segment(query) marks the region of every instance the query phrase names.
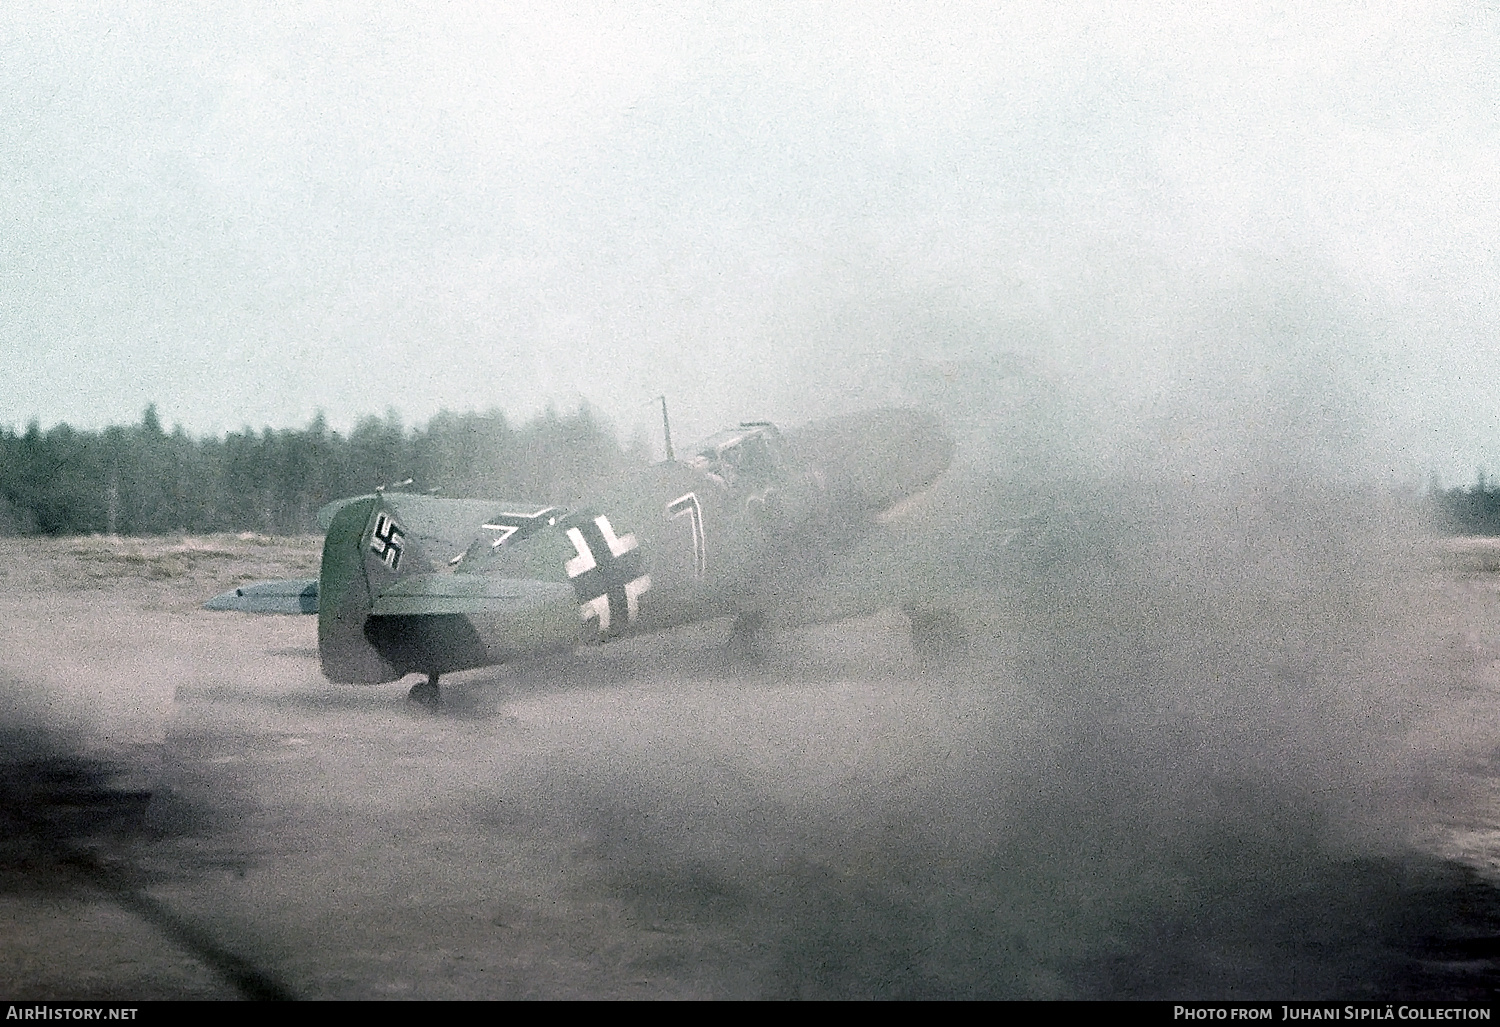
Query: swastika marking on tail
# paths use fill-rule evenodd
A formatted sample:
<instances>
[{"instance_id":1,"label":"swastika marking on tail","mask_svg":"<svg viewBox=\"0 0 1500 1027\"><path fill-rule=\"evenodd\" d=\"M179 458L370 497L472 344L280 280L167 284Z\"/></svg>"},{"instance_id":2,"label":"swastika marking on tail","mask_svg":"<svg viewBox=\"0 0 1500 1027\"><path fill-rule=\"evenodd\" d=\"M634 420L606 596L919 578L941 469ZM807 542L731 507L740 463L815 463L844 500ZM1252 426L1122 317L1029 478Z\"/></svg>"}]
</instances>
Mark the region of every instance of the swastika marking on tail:
<instances>
[{"instance_id":1,"label":"swastika marking on tail","mask_svg":"<svg viewBox=\"0 0 1500 1027\"><path fill-rule=\"evenodd\" d=\"M388 514L381 512L377 516L370 543L370 550L388 567L393 571L398 570L404 547L403 541L405 533Z\"/></svg>"}]
</instances>

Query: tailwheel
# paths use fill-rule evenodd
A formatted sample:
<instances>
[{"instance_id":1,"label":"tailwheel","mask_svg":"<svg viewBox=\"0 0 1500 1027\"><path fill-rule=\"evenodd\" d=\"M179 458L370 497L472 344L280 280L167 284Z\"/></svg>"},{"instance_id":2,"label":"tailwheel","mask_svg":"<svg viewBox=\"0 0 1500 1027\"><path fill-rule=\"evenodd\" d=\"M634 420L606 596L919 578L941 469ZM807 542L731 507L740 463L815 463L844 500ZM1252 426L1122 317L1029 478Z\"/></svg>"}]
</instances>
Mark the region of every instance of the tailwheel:
<instances>
[{"instance_id":1,"label":"tailwheel","mask_svg":"<svg viewBox=\"0 0 1500 1027\"><path fill-rule=\"evenodd\" d=\"M426 681L418 683L411 688L407 697L409 702L421 705L430 708L435 708L440 704L441 698L438 683L438 673L430 673Z\"/></svg>"}]
</instances>

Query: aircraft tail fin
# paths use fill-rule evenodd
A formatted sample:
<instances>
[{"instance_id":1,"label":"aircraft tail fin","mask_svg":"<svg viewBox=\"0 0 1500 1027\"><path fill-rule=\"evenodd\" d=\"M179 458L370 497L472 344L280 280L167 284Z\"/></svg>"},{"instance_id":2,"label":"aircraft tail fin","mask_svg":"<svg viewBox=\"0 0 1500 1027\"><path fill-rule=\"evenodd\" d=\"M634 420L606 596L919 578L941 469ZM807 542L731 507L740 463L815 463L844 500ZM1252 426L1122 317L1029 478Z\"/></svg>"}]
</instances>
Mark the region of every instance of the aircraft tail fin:
<instances>
[{"instance_id":1,"label":"aircraft tail fin","mask_svg":"<svg viewBox=\"0 0 1500 1027\"><path fill-rule=\"evenodd\" d=\"M379 496L367 496L343 504L332 512L324 543L319 582L318 631L319 652L323 673L329 680L342 683L376 683L398 679L404 674L384 658L364 632L374 601L369 567L374 560L391 575L398 573L405 550L401 528L390 515Z\"/></svg>"}]
</instances>

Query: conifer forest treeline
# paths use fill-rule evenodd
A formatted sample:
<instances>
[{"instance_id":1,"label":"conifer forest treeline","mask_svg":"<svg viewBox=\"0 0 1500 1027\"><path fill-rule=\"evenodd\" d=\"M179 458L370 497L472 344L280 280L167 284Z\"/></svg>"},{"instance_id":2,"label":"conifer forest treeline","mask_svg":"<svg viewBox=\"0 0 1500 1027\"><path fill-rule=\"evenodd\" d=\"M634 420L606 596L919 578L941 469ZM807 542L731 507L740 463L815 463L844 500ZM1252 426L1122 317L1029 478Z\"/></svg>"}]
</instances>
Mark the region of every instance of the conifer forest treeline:
<instances>
[{"instance_id":1,"label":"conifer forest treeline","mask_svg":"<svg viewBox=\"0 0 1500 1027\"><path fill-rule=\"evenodd\" d=\"M585 406L565 415L550 411L522 424L512 424L500 413L438 414L424 426L407 430L396 413L363 419L347 435L329 429L320 414L306 429L248 430L219 437L191 438L179 428L165 432L152 405L138 424L95 431L76 430L63 423L44 431L34 422L22 432L0 428L0 534L150 534L254 531L269 534L315 533L317 509L331 500L393 486L445 495L575 502L643 453L623 450L613 430Z\"/></svg>"},{"instance_id":2,"label":"conifer forest treeline","mask_svg":"<svg viewBox=\"0 0 1500 1027\"><path fill-rule=\"evenodd\" d=\"M644 441L624 447L610 426L584 406L564 415L552 410L523 423L512 424L502 413L439 413L424 426L407 429L396 413L363 418L348 435L330 430L320 414L306 428L232 432L222 437L191 438L180 428L164 431L153 404L135 425L82 432L63 423L43 431L35 421L22 432L0 428L0 534L155 534L253 531L270 535L317 532L316 511L328 501L388 487L453 496L577 503L625 467L648 460ZM1449 534L1500 535L1500 489L1481 476L1470 488L1430 489L1424 499L1432 526Z\"/></svg>"}]
</instances>

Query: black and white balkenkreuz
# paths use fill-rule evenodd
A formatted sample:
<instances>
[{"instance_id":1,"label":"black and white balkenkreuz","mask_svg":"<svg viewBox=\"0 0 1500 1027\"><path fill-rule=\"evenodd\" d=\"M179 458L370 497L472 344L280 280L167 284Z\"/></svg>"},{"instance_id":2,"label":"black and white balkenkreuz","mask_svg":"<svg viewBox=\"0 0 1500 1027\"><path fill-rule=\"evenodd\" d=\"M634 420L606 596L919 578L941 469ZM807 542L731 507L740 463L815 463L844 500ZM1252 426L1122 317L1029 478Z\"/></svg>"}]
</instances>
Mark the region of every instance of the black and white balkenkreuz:
<instances>
[{"instance_id":1,"label":"black and white balkenkreuz","mask_svg":"<svg viewBox=\"0 0 1500 1027\"><path fill-rule=\"evenodd\" d=\"M388 567L393 571L398 570L403 550L404 532L388 514L381 512L377 516L370 542L370 550Z\"/></svg>"},{"instance_id":2,"label":"black and white balkenkreuz","mask_svg":"<svg viewBox=\"0 0 1500 1027\"><path fill-rule=\"evenodd\" d=\"M574 547L575 555L565 562L564 568L575 589L583 621L596 620L600 637L609 635L613 626L616 631L636 619L640 596L651 587L650 575L642 572L641 557L634 533L617 536L607 516L584 514L565 526L566 535Z\"/></svg>"}]
</instances>

